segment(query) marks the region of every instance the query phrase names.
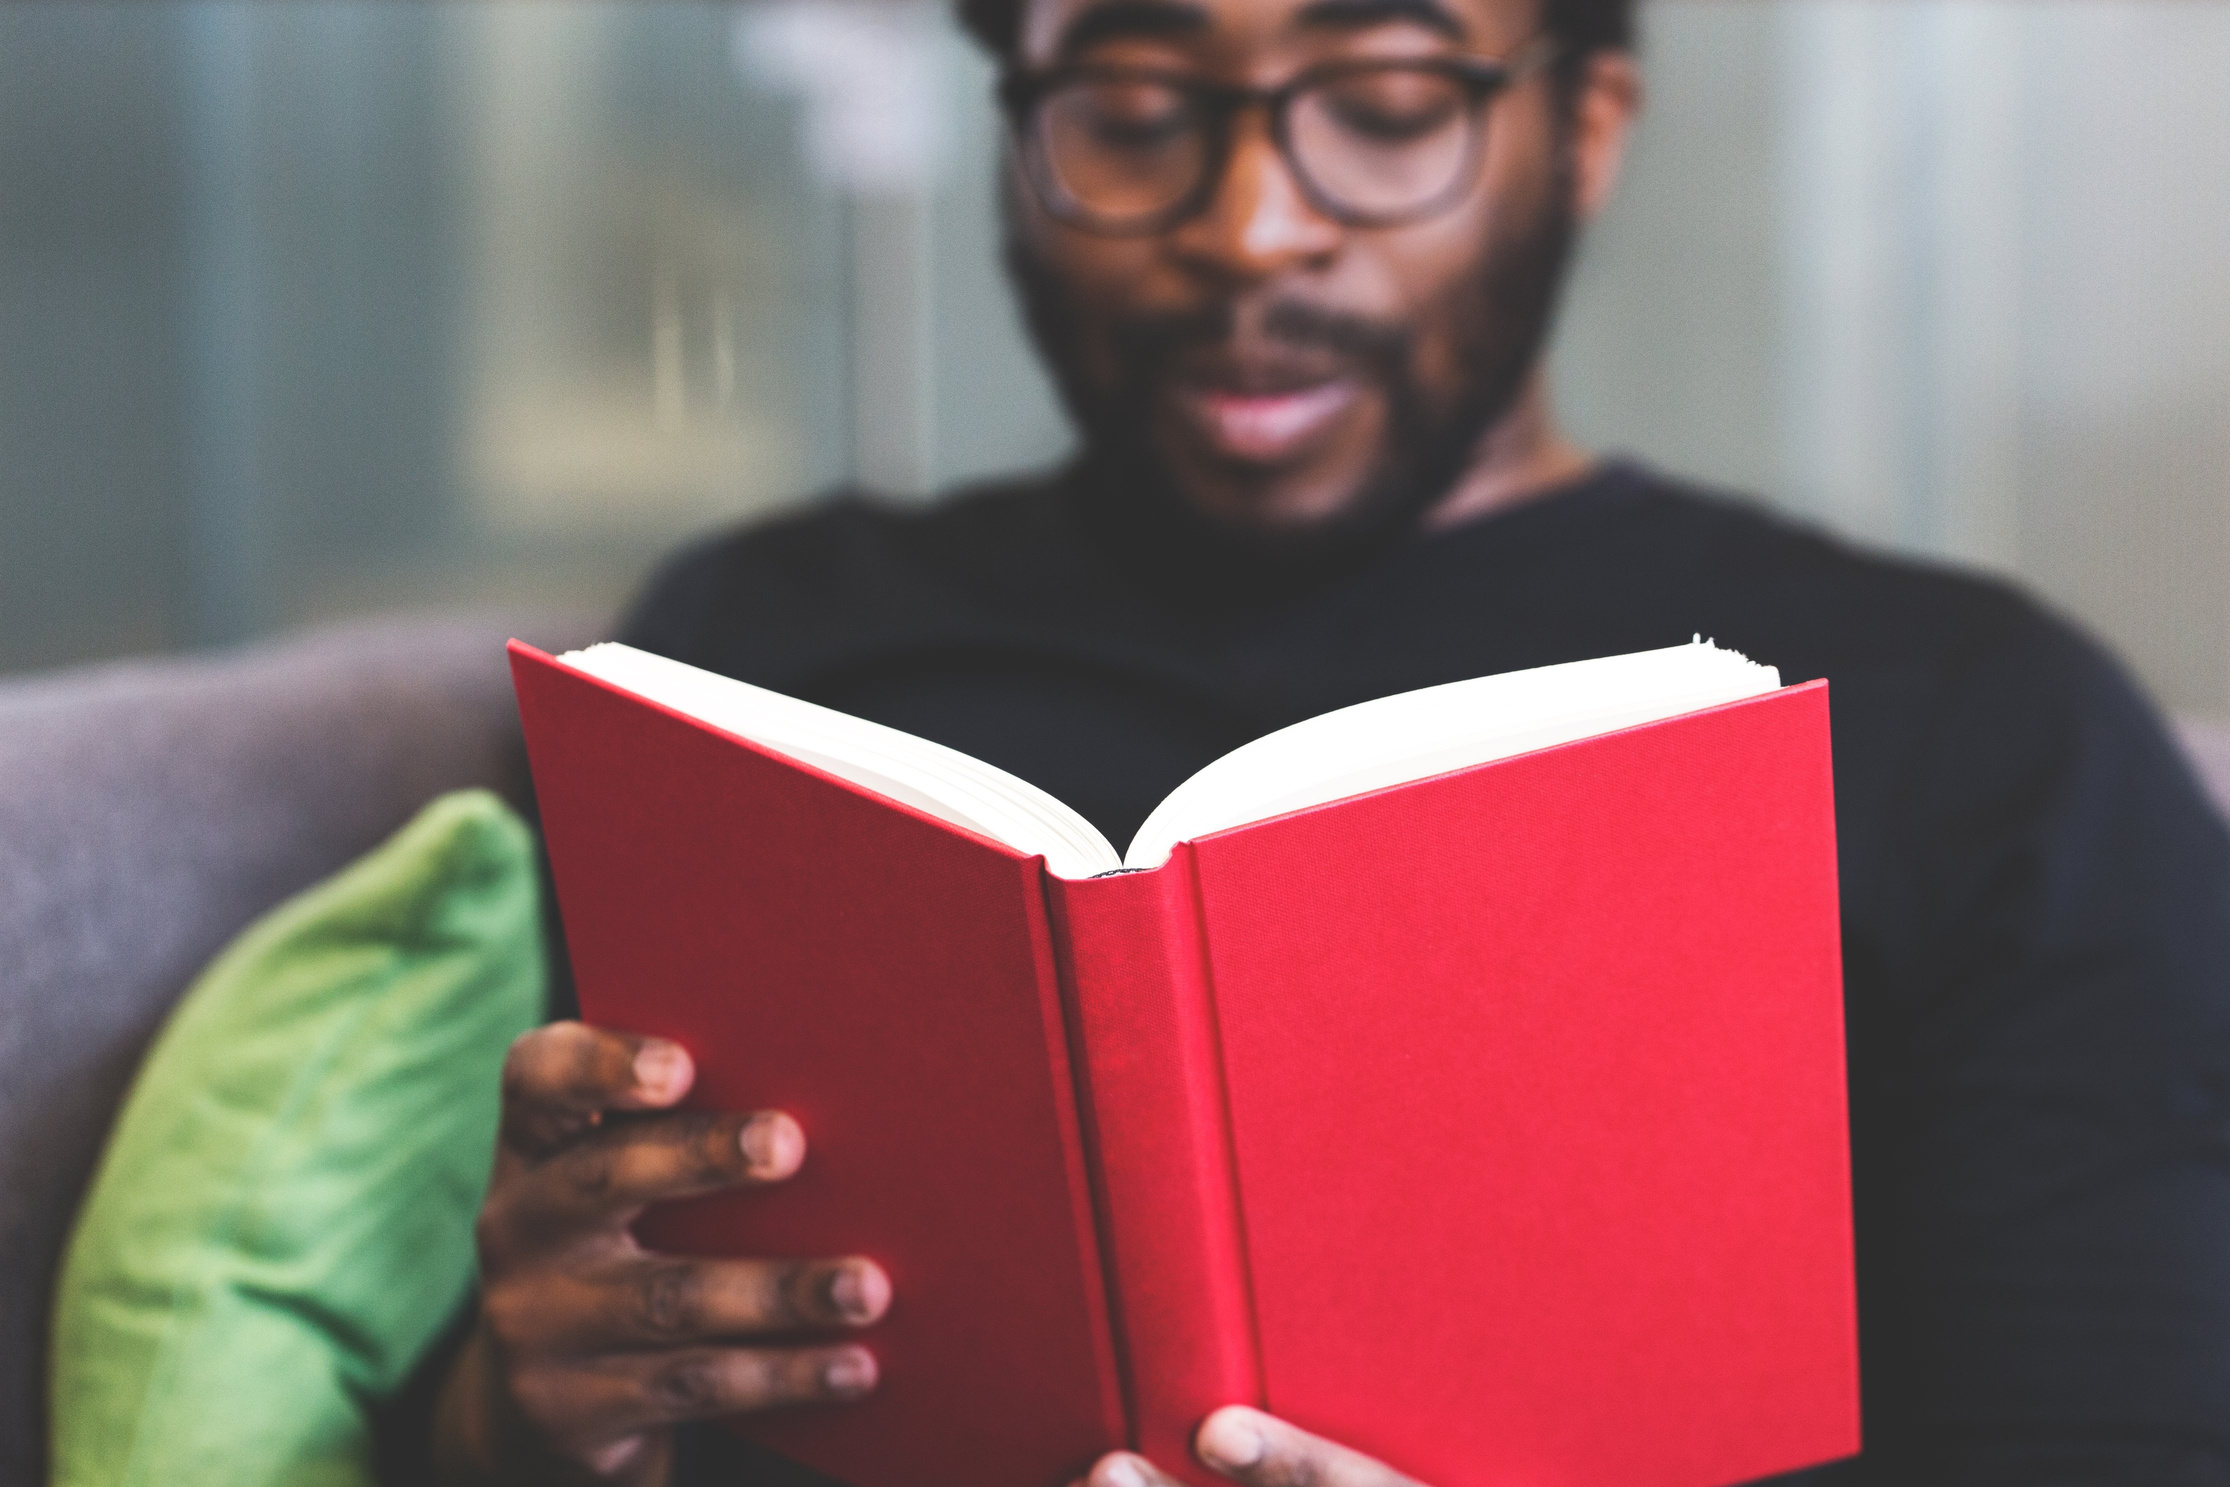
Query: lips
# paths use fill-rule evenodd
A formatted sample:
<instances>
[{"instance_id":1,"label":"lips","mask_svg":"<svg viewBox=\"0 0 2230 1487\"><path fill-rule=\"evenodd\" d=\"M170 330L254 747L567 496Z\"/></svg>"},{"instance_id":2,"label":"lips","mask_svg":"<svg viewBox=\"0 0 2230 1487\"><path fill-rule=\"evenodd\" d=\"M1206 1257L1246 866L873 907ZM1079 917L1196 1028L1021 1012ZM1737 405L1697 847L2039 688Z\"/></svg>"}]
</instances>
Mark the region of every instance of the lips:
<instances>
[{"instance_id":1,"label":"lips","mask_svg":"<svg viewBox=\"0 0 2230 1487\"><path fill-rule=\"evenodd\" d=\"M1360 392L1353 379L1336 376L1302 385L1269 388L1193 383L1177 388L1175 401L1188 423L1216 455L1228 460L1264 464L1281 463L1305 451L1330 429L1356 402Z\"/></svg>"}]
</instances>

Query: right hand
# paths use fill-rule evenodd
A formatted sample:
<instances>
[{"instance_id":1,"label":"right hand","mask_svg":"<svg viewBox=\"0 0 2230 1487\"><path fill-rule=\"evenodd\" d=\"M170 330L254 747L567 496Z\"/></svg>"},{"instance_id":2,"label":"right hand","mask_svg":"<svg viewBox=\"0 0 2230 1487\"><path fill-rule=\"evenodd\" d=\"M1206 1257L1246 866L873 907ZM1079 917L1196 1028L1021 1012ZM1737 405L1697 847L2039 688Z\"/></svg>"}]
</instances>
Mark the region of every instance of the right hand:
<instances>
[{"instance_id":1,"label":"right hand","mask_svg":"<svg viewBox=\"0 0 2230 1487\"><path fill-rule=\"evenodd\" d=\"M454 1482L565 1482L660 1487L670 1478L674 1425L780 1406L855 1400L875 1387L873 1355L859 1345L753 1345L755 1336L872 1324L890 1304L889 1279L867 1259L702 1259L652 1254L635 1243L628 1226L651 1201L787 1179L805 1159L804 1132L780 1112L672 1112L695 1078L687 1053L672 1043L562 1022L526 1034L510 1049L503 1075L503 1117L492 1182L479 1219L480 1309L475 1328L443 1386L434 1451L444 1479Z\"/></svg>"}]
</instances>

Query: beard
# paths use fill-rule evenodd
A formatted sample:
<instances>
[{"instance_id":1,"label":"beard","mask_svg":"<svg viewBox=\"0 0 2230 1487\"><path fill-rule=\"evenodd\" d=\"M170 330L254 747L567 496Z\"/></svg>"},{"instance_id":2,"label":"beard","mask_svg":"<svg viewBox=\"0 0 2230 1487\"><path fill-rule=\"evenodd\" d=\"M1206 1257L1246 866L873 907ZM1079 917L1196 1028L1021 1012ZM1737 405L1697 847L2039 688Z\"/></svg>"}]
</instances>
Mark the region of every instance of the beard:
<instances>
[{"instance_id":1,"label":"beard","mask_svg":"<svg viewBox=\"0 0 2230 1487\"><path fill-rule=\"evenodd\" d=\"M1027 246L1016 228L1010 176L1005 257L1031 335L1083 440L1079 494L1095 524L1165 570L1178 567L1223 584L1282 589L1358 565L1410 534L1464 475L1486 432L1506 415L1523 391L1546 342L1577 235L1570 150L1560 139L1547 188L1527 217L1494 234L1448 296L1407 321L1387 321L1330 310L1289 296L1275 297L1260 309L1263 338L1294 352L1332 357L1381 390L1386 411L1382 432L1364 473L1331 513L1302 522L1251 522L1214 512L1167 463L1152 436L1154 402L1187 354L1230 341L1241 308L1234 297L1177 313L1115 313L1090 326L1076 295L1050 261ZM1416 325L1430 316L1452 326L1453 365L1444 387L1429 391L1415 371ZM1086 336L1098 338L1113 376L1091 377Z\"/></svg>"}]
</instances>

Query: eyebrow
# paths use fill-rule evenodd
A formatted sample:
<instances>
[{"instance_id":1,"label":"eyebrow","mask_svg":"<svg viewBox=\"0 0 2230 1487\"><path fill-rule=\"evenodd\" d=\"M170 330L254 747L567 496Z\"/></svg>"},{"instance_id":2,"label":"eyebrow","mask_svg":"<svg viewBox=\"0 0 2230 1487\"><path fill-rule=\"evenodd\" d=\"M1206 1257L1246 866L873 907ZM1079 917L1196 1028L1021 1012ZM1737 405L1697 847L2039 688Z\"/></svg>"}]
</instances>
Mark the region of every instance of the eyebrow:
<instances>
[{"instance_id":1,"label":"eyebrow","mask_svg":"<svg viewBox=\"0 0 2230 1487\"><path fill-rule=\"evenodd\" d=\"M1469 31L1460 18L1436 0L1313 0L1295 16L1294 26L1303 29L1363 30L1374 26L1404 22L1422 26L1455 41L1465 40Z\"/></svg>"},{"instance_id":2,"label":"eyebrow","mask_svg":"<svg viewBox=\"0 0 2230 1487\"><path fill-rule=\"evenodd\" d=\"M1056 46L1056 55L1071 59L1102 41L1123 38L1156 38L1197 34L1211 29L1211 16L1203 6L1178 0L1104 0L1078 14L1063 31Z\"/></svg>"}]
</instances>

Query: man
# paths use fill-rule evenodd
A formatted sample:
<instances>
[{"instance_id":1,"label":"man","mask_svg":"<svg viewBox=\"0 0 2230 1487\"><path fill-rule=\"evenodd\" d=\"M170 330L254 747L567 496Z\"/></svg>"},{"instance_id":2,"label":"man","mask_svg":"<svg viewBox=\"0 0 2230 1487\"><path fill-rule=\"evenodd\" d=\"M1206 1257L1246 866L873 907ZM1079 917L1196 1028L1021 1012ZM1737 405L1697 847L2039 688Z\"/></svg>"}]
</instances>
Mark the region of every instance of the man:
<instances>
[{"instance_id":1,"label":"man","mask_svg":"<svg viewBox=\"0 0 2230 1487\"><path fill-rule=\"evenodd\" d=\"M657 579L626 631L632 642L947 742L1052 789L1118 841L1191 770L1248 737L1339 705L1435 682L1712 636L1801 678L1833 678L1868 1451L1820 1475L1832 1482L2227 1482L2230 1465L2230 845L2144 706L2095 648L2003 587L1863 555L1622 464L1599 464L1556 432L1538 361L1574 234L1610 193L1640 93L1624 0L1287 0L964 0L968 22L1004 65L1011 262L1034 333L1083 436L1080 458L1052 479L986 489L915 515L848 500L694 549ZM640 1252L624 1226L647 1201L729 1185L781 1182L811 1157L785 1115L663 1116L693 1077L679 1048L564 1022L523 1039L506 1069L504 1142L483 1218L480 1317L443 1389L437 1451L455 1481L788 1481L779 1466L722 1461L723 1437L676 1428L729 1413L851 1400L877 1387L874 1355L842 1338L892 1304L890 1281L866 1259L689 1261ZM1248 1409L1203 1423L1200 1460L1239 1483L1393 1487L1396 1471ZM1092 1487L1147 1487L1169 1466L1118 1453L1092 1468Z\"/></svg>"}]
</instances>

